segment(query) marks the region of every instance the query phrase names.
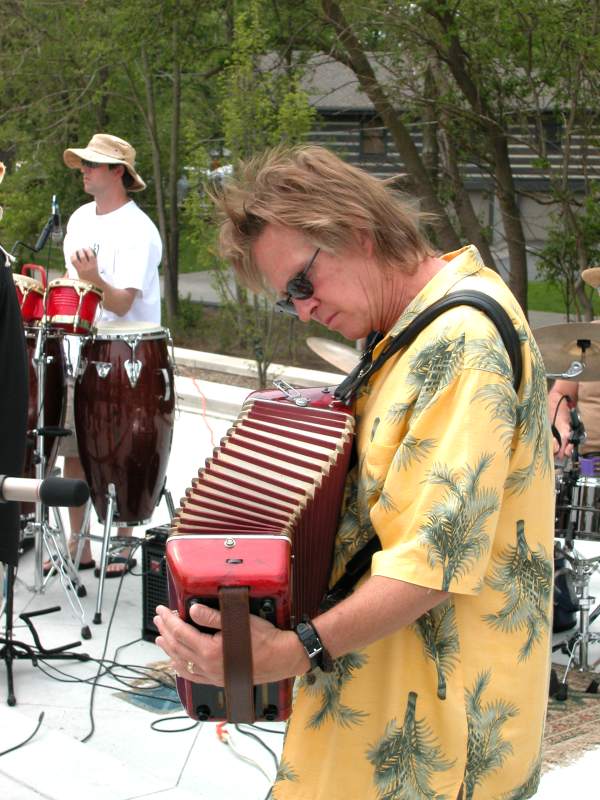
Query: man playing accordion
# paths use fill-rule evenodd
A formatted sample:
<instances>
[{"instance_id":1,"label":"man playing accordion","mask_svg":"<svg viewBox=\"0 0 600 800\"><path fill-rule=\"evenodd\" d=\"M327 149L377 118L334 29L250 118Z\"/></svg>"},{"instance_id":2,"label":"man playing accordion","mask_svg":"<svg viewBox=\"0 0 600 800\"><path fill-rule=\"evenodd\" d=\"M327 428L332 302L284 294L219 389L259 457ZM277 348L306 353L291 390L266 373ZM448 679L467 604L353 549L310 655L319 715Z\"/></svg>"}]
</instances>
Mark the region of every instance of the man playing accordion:
<instances>
[{"instance_id":1,"label":"man playing accordion","mask_svg":"<svg viewBox=\"0 0 600 800\"><path fill-rule=\"evenodd\" d=\"M507 311L518 338L523 373L515 390L513 367L495 323L479 309L460 304L443 312L361 384L354 399L357 459L349 472L335 545L331 586L343 575L346 563L376 534L380 544L365 575L347 596L309 621L308 630L279 630L257 616L251 616L252 658L255 684L297 676L297 691L273 795L278 800L332 800L393 798L525 798L534 795L539 779L549 672L552 596L553 456L547 416L544 366L522 311L499 275L485 267L473 245L441 256L419 230L419 213L384 183L319 147L308 146L291 149L279 148L242 165L215 200L222 216L221 252L251 289L277 294L279 307L295 312L302 321L315 320L353 341L381 331L372 356L374 361L420 312L455 291L474 290L495 299ZM185 680L223 686L222 636L204 634L164 607L157 608L158 641ZM220 629L219 612L198 603L190 612L195 624Z\"/></svg>"}]
</instances>

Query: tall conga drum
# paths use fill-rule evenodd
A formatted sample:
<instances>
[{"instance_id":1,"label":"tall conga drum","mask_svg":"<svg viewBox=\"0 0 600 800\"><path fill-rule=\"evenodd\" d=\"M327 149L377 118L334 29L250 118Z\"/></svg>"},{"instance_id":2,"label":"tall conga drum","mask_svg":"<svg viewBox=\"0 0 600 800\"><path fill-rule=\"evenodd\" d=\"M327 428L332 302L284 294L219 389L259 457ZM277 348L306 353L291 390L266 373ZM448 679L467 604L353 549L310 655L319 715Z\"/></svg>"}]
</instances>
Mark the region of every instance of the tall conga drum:
<instances>
[{"instance_id":1,"label":"tall conga drum","mask_svg":"<svg viewBox=\"0 0 600 800\"><path fill-rule=\"evenodd\" d=\"M163 491L172 440L175 408L175 392L173 366L169 351L170 335L168 330L152 323L115 321L98 325L95 334L83 338L74 393L74 411L79 453L95 510L101 523L107 519L107 486L114 484L116 492L116 510L112 521L119 526L135 526L149 522Z\"/></svg>"},{"instance_id":2,"label":"tall conga drum","mask_svg":"<svg viewBox=\"0 0 600 800\"><path fill-rule=\"evenodd\" d=\"M66 410L66 371L62 343L62 335L57 332L44 333L37 328L24 328L28 367L29 392L28 397L27 443L23 476L35 479L35 464L33 456L36 446L36 431L38 427L39 417L38 392L38 376L34 357L38 335L44 336L46 361L44 386L42 394L45 427L63 427ZM44 454L46 462L46 475L50 472L54 465L60 440L57 436L44 436ZM30 504L22 504L23 513L29 513L34 507Z\"/></svg>"}]
</instances>

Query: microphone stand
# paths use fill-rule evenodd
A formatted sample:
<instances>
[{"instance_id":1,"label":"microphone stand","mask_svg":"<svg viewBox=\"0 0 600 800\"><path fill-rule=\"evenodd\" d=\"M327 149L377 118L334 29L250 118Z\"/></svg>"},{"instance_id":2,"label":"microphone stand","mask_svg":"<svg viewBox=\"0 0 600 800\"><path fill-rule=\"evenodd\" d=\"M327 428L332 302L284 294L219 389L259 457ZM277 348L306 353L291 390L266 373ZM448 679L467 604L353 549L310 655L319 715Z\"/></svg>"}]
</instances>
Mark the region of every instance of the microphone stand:
<instances>
[{"instance_id":1,"label":"microphone stand","mask_svg":"<svg viewBox=\"0 0 600 800\"><path fill-rule=\"evenodd\" d=\"M38 593L43 591L54 570L58 571L67 598L72 608L82 621L81 635L83 639L91 639L90 627L85 623L85 612L78 598L85 595L85 587L80 584L69 553L59 514L55 508L56 519L59 526L58 530L51 529L48 523L48 506L39 500L35 505L35 520L33 524L35 533L35 577L33 590ZM82 644L78 641L52 648L44 647L31 619L61 610L61 606L56 606L20 614L19 618L26 624L33 638L34 646L13 638L14 590L16 579L16 567L10 563L5 565L5 611L4 636L0 636L0 657L5 661L7 676L7 702L10 707L16 704L12 666L15 660L24 659L30 660L33 666L37 666L38 660L70 660L89 661L89 654L66 652ZM44 400L46 365L48 358L45 353L47 332L45 322L39 326L33 359L37 377L37 408L36 449L34 455L36 479L44 480L46 462L44 450ZM45 581L42 578L42 561L45 546L53 565ZM79 612L75 609L74 602L79 606ZM63 546L59 545L57 533Z\"/></svg>"},{"instance_id":2,"label":"microphone stand","mask_svg":"<svg viewBox=\"0 0 600 800\"><path fill-rule=\"evenodd\" d=\"M55 612L60 610L60 606L56 606L31 612L24 612L18 616L28 627L35 643L35 647L13 638L14 589L16 574L16 567L12 564L6 564L5 570L5 613L4 636L0 636L0 657L5 661L7 677L7 705L12 706L16 705L16 697L14 691L14 681L12 667L14 660L25 659L30 660L33 666L37 666L39 660L71 660L86 661L90 660L90 654L66 652L82 643L78 641L53 648L44 648L30 618Z\"/></svg>"}]
</instances>

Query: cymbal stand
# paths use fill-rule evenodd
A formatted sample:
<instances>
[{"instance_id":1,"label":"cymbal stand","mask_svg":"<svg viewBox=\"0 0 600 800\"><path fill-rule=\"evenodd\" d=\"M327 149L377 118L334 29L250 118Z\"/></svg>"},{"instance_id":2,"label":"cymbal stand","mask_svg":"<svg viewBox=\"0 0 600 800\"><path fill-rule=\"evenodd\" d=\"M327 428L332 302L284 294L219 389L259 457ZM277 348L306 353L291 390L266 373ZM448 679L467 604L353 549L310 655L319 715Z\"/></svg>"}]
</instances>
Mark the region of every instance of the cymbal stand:
<instances>
[{"instance_id":1,"label":"cymbal stand","mask_svg":"<svg viewBox=\"0 0 600 800\"><path fill-rule=\"evenodd\" d=\"M562 688L561 699L566 699L567 677L575 659L577 653L579 657L577 663L578 670L584 672L590 670L589 659L589 645L595 642L600 642L600 633L591 632L590 627L600 613L600 606L590 613L596 599L589 594L589 585L592 574L600 567L600 555L592 558L580 558L578 553L569 543L565 543L565 547L560 550L573 569L572 580L579 607L579 629L575 635L560 645L560 649L569 656L561 684Z\"/></svg>"},{"instance_id":2,"label":"cymbal stand","mask_svg":"<svg viewBox=\"0 0 600 800\"><path fill-rule=\"evenodd\" d=\"M56 571L59 576L67 599L75 615L79 617L82 625L81 634L84 639L91 639L91 632L85 618L85 612L79 598L85 595L85 587L81 584L70 555L62 522L58 509L53 509L57 528L51 528L49 522L48 507L39 500L35 505L35 520L32 524L34 533L34 584L32 590L37 593L43 593L46 585ZM46 342L47 332L45 323L38 328L33 358L37 381L37 410L36 447L34 455L36 479L43 480L45 476L46 461L44 449L45 425L44 396L45 390L46 366L51 357L46 355ZM48 553L52 568L44 580L43 571L43 560L44 552Z\"/></svg>"}]
</instances>

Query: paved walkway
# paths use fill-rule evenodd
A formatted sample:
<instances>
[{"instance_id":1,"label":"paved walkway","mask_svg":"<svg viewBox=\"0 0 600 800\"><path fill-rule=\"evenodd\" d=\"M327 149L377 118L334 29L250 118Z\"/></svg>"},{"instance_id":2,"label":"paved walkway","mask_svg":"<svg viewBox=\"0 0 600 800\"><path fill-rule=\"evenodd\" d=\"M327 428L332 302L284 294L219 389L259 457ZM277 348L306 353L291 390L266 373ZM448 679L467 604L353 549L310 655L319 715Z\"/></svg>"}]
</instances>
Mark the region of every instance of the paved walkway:
<instances>
[{"instance_id":1,"label":"paved walkway","mask_svg":"<svg viewBox=\"0 0 600 800\"><path fill-rule=\"evenodd\" d=\"M180 297L189 297L195 301L218 305L222 299L216 288L216 281L211 271L206 272L186 273L179 275L179 291ZM551 312L529 311L529 318L532 329L544 326L565 323L566 319L565 314ZM231 276L228 282L233 291L233 280ZM163 279L161 275L161 288L163 284Z\"/></svg>"}]
</instances>

